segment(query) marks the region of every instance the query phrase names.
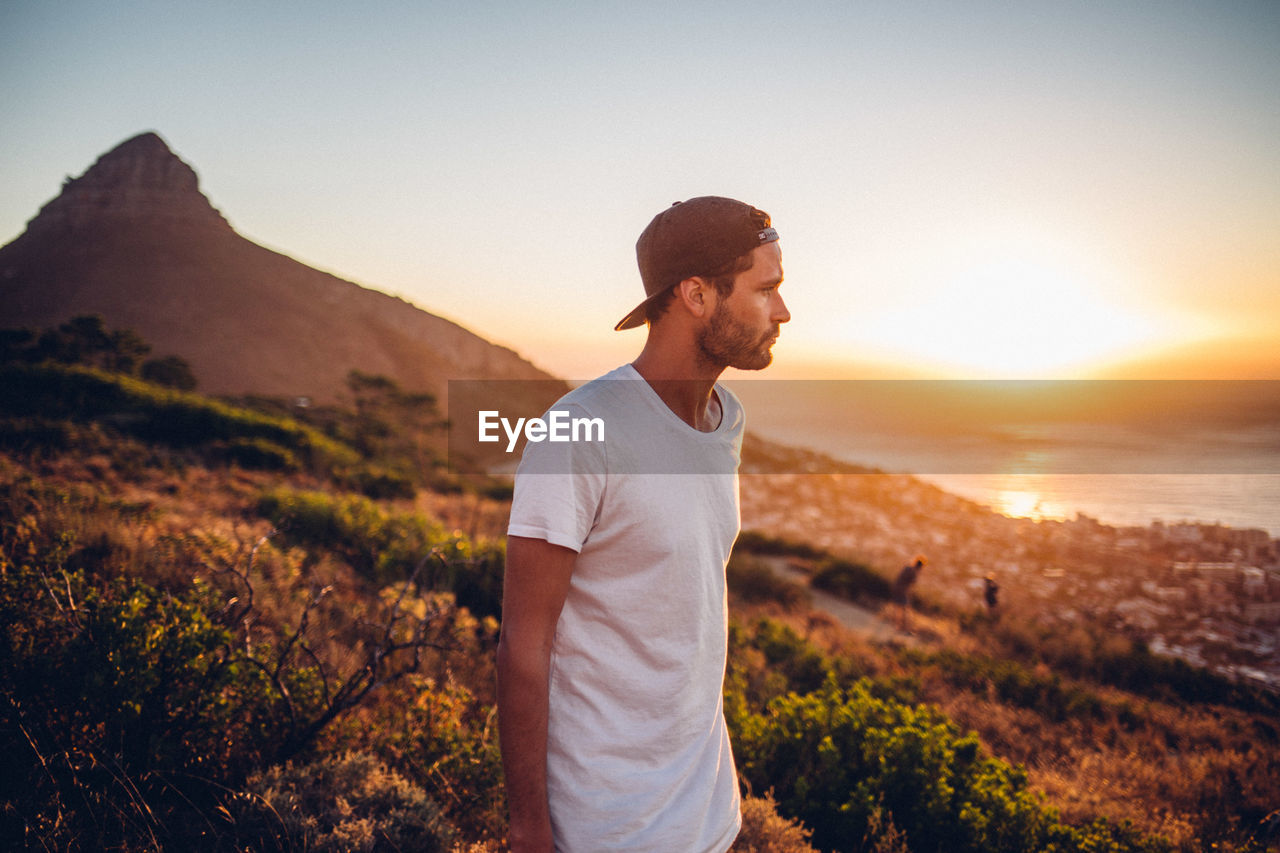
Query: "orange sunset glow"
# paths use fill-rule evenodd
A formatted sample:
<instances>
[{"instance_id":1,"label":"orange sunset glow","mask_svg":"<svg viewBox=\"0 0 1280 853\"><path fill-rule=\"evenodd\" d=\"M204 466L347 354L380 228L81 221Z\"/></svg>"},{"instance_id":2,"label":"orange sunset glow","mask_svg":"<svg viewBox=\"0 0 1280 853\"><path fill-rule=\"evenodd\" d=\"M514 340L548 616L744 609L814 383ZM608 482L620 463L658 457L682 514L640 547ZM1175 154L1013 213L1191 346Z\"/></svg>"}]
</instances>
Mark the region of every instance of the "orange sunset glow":
<instances>
[{"instance_id":1,"label":"orange sunset glow","mask_svg":"<svg viewBox=\"0 0 1280 853\"><path fill-rule=\"evenodd\" d=\"M669 851L807 853L1280 853L1280 0L914 0L569 2L17 0L0 8L0 851ZM614 328L644 298L646 325Z\"/></svg>"},{"instance_id":2,"label":"orange sunset glow","mask_svg":"<svg viewBox=\"0 0 1280 853\"><path fill-rule=\"evenodd\" d=\"M639 292L632 242L654 211L680 198L712 193L748 199L771 213L780 232L792 316L775 351L775 375L1060 378L1102 375L1280 376L1280 120L1276 14L1268 7L1090 7L902 4L880 14L851 5L797 11L761 4L734 16L707 4L651 12L498 6L476 11L401 8L384 22L357 21L341 3L314 3L303 21L278 10L259 10L248 33L238 15L216 8L153 16L140 1L108 12L88 3L6 10L0 23L0 68L26 107L14 106L1 169L0 231L15 235L64 173L118 139L154 127L201 170L209 196L246 236L475 328L561 376L587 379L634 357L642 332L613 333L612 324ZM739 73L738 45L771 59L748 75ZM708 38L693 51L670 39L675 31ZM193 45L180 55L160 45Z\"/></svg>"}]
</instances>

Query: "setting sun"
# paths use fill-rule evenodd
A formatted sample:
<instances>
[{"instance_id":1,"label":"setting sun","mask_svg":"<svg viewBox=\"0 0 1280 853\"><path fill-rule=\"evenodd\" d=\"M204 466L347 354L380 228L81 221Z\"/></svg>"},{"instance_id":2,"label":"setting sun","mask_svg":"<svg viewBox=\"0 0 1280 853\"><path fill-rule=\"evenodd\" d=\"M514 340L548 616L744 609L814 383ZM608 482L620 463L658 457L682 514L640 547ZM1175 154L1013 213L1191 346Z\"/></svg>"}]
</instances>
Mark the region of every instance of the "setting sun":
<instances>
[{"instance_id":1,"label":"setting sun","mask_svg":"<svg viewBox=\"0 0 1280 853\"><path fill-rule=\"evenodd\" d=\"M1172 330L1154 312L1146 313L1121 305L1085 274L1074 272L1052 260L1009 253L957 266L940 277L928 297L912 305L910 312L885 325L897 340L884 345L906 347L912 361L932 367L1003 378L1043 377L1067 370L1094 368L1116 358L1131 355L1169 338Z\"/></svg>"}]
</instances>

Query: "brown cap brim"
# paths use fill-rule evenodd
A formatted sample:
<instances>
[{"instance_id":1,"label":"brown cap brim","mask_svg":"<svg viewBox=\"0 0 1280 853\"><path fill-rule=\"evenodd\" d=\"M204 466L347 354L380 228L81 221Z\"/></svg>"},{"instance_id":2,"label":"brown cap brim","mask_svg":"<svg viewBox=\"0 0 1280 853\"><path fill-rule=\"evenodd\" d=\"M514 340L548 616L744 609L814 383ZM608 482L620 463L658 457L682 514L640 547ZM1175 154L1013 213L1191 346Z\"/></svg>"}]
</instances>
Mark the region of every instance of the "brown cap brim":
<instances>
[{"instance_id":1,"label":"brown cap brim","mask_svg":"<svg viewBox=\"0 0 1280 853\"><path fill-rule=\"evenodd\" d=\"M659 293L651 297L647 298L638 305L621 320L615 326L615 331L620 331L634 328L645 325L646 321L646 306L654 299L663 294Z\"/></svg>"}]
</instances>

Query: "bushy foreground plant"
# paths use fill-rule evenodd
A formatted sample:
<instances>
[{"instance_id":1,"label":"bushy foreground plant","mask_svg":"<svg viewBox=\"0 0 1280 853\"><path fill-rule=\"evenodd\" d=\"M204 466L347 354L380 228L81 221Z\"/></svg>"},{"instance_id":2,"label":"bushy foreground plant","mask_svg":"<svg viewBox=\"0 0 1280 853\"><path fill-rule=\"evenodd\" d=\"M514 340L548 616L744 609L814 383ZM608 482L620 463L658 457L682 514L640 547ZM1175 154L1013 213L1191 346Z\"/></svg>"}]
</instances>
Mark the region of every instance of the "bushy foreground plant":
<instances>
[{"instance_id":1,"label":"bushy foreground plant","mask_svg":"<svg viewBox=\"0 0 1280 853\"><path fill-rule=\"evenodd\" d=\"M207 804L213 792L206 782L234 777L269 755L289 724L270 687L268 673L231 649L232 632L209 619L214 603L208 588L198 585L176 596L135 581L117 579L101 587L87 583L82 572L50 572L28 566L16 567L0 557L0 738L0 784L6 804L4 837L76 844L82 836L108 846L133 838L159 837L167 833L161 802L170 802L175 792ZM279 674L280 683L300 697L311 691L313 673L300 669Z\"/></svg>"},{"instance_id":2,"label":"bushy foreground plant","mask_svg":"<svg viewBox=\"0 0 1280 853\"><path fill-rule=\"evenodd\" d=\"M765 711L737 720L735 751L740 757L740 772L754 785L773 787L782 813L796 816L814 831L814 844L824 849L856 849L868 831L873 814L882 809L901 831L912 850L993 853L1000 851L1152 851L1169 849L1160 841L1142 839L1129 830L1100 821L1088 827L1069 827L1029 789L1024 772L984 753L975 735L963 735L942 713L925 706L911 707L873 696L865 681L844 690L831 678L820 690L804 695L792 694L773 700Z\"/></svg>"},{"instance_id":3,"label":"bushy foreground plant","mask_svg":"<svg viewBox=\"0 0 1280 853\"><path fill-rule=\"evenodd\" d=\"M369 715L369 721L378 733L377 743L366 737L362 748L377 751L436 800L459 831L468 838L502 838L506 830L506 804L496 726L496 710L490 697L481 697L457 681L415 677L401 684L390 699ZM487 639L476 653L484 655L487 662L492 660L492 642ZM487 682L492 683L492 671L486 666Z\"/></svg>"},{"instance_id":4,"label":"bushy foreground plant","mask_svg":"<svg viewBox=\"0 0 1280 853\"><path fill-rule=\"evenodd\" d=\"M231 843L235 833L218 815L216 804L252 770L306 753L315 746L322 731L382 689L419 669L430 651L452 646L457 632L477 633L475 624L459 625L449 596L418 597L412 578L357 607L345 621L353 636L314 635L309 626L324 610L328 587L311 590L299 611L279 610L267 617L256 608L252 561L227 566L211 554L202 571L207 580L170 578L163 588L120 575L117 550L77 543L76 511L93 518L108 511L92 499L29 483L5 487L0 515L0 850L39 846L62 849L217 849ZM172 555L186 562L204 559L198 550Z\"/></svg>"},{"instance_id":5,"label":"bushy foreground plant","mask_svg":"<svg viewBox=\"0 0 1280 853\"><path fill-rule=\"evenodd\" d=\"M1129 827L1099 819L1085 826L1069 826L1030 789L1025 771L987 754L974 734L965 735L943 712L912 700L919 690L893 681L861 678L856 663L847 657L825 654L791 628L771 618L759 618L749 624L730 622L730 665L725 688L725 705L741 776L753 790L773 790L780 814L798 819L813 832L812 844L824 850L897 851L1159 851L1171 849L1162 839L1145 838Z\"/></svg>"},{"instance_id":6,"label":"bushy foreground plant","mask_svg":"<svg viewBox=\"0 0 1280 853\"><path fill-rule=\"evenodd\" d=\"M729 628L729 657L727 679L730 697L753 708L763 708L769 700L789 692L805 693L820 688L838 662L829 658L789 626L775 619L761 617L748 625L732 619Z\"/></svg>"}]
</instances>

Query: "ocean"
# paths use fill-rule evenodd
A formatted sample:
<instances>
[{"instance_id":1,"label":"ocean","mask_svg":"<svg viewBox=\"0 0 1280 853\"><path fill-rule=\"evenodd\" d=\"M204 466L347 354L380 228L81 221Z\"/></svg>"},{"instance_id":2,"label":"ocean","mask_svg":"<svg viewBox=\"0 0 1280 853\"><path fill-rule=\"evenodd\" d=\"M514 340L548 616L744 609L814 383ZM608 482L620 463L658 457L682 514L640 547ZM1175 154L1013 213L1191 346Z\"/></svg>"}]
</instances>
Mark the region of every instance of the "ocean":
<instances>
[{"instance_id":1,"label":"ocean","mask_svg":"<svg viewBox=\"0 0 1280 853\"><path fill-rule=\"evenodd\" d=\"M1078 381L1048 382L731 380L728 384L741 397L748 412L748 428L763 437L820 452L843 462L914 475L1009 515L1039 518L1072 518L1079 512L1113 525L1147 525L1153 521L1221 523L1236 528L1258 528L1280 538L1280 381Z\"/></svg>"},{"instance_id":2,"label":"ocean","mask_svg":"<svg viewBox=\"0 0 1280 853\"><path fill-rule=\"evenodd\" d=\"M955 494L970 498L1008 515L1041 518L1074 518L1078 512L1115 526L1148 525L1153 521L1221 523L1235 528L1255 528L1268 531L1272 538L1280 538L1280 474L1173 475L1165 474L1006 474L1002 475L928 475L921 477Z\"/></svg>"}]
</instances>

